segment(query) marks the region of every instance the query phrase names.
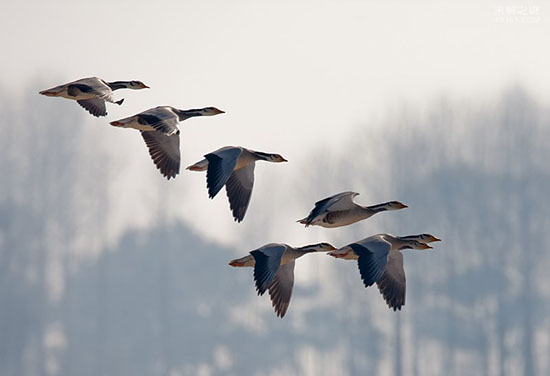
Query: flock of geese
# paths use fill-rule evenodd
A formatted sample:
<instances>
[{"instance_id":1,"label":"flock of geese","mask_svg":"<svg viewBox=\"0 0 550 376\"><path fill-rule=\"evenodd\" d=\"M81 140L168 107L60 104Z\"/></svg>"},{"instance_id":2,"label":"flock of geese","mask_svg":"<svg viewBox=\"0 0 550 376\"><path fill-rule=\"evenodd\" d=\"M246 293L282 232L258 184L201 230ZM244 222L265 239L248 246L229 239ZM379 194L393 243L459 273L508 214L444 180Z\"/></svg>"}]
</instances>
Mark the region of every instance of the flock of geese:
<instances>
[{"instance_id":1,"label":"flock of geese","mask_svg":"<svg viewBox=\"0 0 550 376\"><path fill-rule=\"evenodd\" d=\"M298 247L280 243L271 243L252 251L244 257L230 261L229 265L235 267L253 267L255 286L259 296L268 291L276 315L282 318L286 313L290 303L294 282L294 267L296 259L312 252L327 252L332 257L349 260L356 260L361 278L366 288L376 284L389 309L400 310L405 305L406 287L402 250L407 249L423 250L433 248L428 244L441 240L430 234L423 234L403 236L381 233L349 244L338 249L327 242ZM249 205L254 182L254 170L256 161L265 161L277 163L288 162L281 155L256 151L238 146L226 146L204 155L204 159L188 167L189 171L206 171L206 180L209 197L213 199L224 185L234 220L240 223L244 218ZM184 110L169 106L158 106L129 117L110 122L112 126L139 130L149 151L150 156L161 174L169 180L179 174L180 169L179 122L192 117L219 115L225 112L213 107ZM380 212L404 209L408 206L396 200L370 206L358 205L353 199L360 193L352 192L342 192L316 202L308 216L298 221L306 226L333 228L349 225L368 218ZM82 79L41 91L41 95L72 99L94 116L107 116L106 102L121 105L125 99L115 100L113 92L122 88L136 90L150 88L141 81L120 81L108 82L96 77Z\"/></svg>"}]
</instances>

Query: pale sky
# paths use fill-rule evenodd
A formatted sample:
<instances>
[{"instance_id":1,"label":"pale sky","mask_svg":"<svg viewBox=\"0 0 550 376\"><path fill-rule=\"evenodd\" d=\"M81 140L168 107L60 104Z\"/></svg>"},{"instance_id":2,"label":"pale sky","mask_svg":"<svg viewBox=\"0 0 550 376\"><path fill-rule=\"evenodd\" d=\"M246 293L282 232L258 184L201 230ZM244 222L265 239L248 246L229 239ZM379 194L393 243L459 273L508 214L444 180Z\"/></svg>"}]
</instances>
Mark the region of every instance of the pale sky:
<instances>
[{"instance_id":1,"label":"pale sky","mask_svg":"<svg viewBox=\"0 0 550 376\"><path fill-rule=\"evenodd\" d=\"M113 240L130 227L152 225L159 202L174 201L168 217L182 220L207 237L226 244L251 247L238 231L254 228L253 216L266 215L259 210L270 201L293 196L294 180L304 179L314 150L341 150L358 127L378 128L380 119L403 103L420 108L442 95L466 100L491 95L519 82L542 100L550 98L550 54L546 51L550 27L548 2L469 1L443 5L439 2L402 3L357 1L169 1L147 2L3 1L0 16L2 47L0 86L13 92L13 98L86 76L98 76L108 80L142 79L151 90L117 92L117 98L126 97L123 107L109 106L107 120L86 117L87 132L122 174L111 183L113 206L108 237ZM192 174L182 169L201 159L202 155L225 145L237 145L284 155L290 162L285 165L259 164L256 169L256 184L247 218L239 225L233 223L224 192L212 202L207 198L204 174ZM164 182L152 164L138 132L110 128L108 122L159 105L171 105L185 109L214 105L228 113L209 119L193 119L181 124L182 174L174 181ZM305 233L293 221L307 214L313 202L332 192L319 191L297 209L268 214L282 217L287 225L281 225L287 241L301 242L315 240L315 232ZM340 190L364 189L359 201L364 204L389 197L369 196L368 187L344 187ZM77 105L61 99L43 98L61 111ZM276 191L275 186L284 180L287 191ZM266 241L276 241L278 234L266 234ZM37 81L46 87L33 87Z\"/></svg>"}]
</instances>

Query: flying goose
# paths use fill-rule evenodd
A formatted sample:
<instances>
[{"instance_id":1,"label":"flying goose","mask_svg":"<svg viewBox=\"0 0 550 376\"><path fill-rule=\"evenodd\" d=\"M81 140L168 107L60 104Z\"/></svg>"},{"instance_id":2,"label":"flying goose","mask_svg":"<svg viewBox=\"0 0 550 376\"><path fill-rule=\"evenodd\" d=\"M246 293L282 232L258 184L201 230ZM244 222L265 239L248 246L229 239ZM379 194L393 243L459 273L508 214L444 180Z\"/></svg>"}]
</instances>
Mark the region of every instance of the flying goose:
<instances>
[{"instance_id":1,"label":"flying goose","mask_svg":"<svg viewBox=\"0 0 550 376\"><path fill-rule=\"evenodd\" d=\"M278 163L288 161L279 154L272 154L255 151L241 147L227 146L205 155L206 158L186 168L193 171L207 171L207 187L210 198L214 198L224 185L235 221L241 222L245 216L249 203L254 182L254 169L256 161L261 160Z\"/></svg>"},{"instance_id":2,"label":"flying goose","mask_svg":"<svg viewBox=\"0 0 550 376\"><path fill-rule=\"evenodd\" d=\"M377 234L350 244L327 254L336 258L357 260L359 271L365 287L368 287L376 283L380 292L390 309L399 310L405 305L406 283L405 274L403 266L403 256L400 251L404 249L415 249L420 250L433 248L427 244L414 240L422 235L415 235L407 237L399 237L389 234Z\"/></svg>"},{"instance_id":3,"label":"flying goose","mask_svg":"<svg viewBox=\"0 0 550 376\"><path fill-rule=\"evenodd\" d=\"M251 251L249 255L230 261L229 265L235 267L254 267L254 277L256 289L259 296L263 295L267 289L275 312L278 317L283 318L285 315L289 306L294 282L294 260L308 253L317 252L327 252L337 249L328 243L320 243L297 248L292 247L286 244L272 243L262 246L261 248Z\"/></svg>"},{"instance_id":4,"label":"flying goose","mask_svg":"<svg viewBox=\"0 0 550 376\"><path fill-rule=\"evenodd\" d=\"M214 116L225 112L213 107L208 107L200 109L181 110L170 106L159 106L147 110L133 116L111 122L111 125L124 128L133 128L141 131L141 134L149 150L150 155L161 174L168 179L173 178L179 173L180 165L180 157L179 134L178 123L191 117L202 116Z\"/></svg>"},{"instance_id":5,"label":"flying goose","mask_svg":"<svg viewBox=\"0 0 550 376\"><path fill-rule=\"evenodd\" d=\"M74 100L81 106L94 116L98 117L107 115L105 102L115 103L119 105L123 104L124 98L116 101L113 96L113 91L124 88L136 90L150 88L140 81L118 81L108 82L96 77L88 77L42 91L38 93L46 96L57 97L61 97Z\"/></svg>"},{"instance_id":6,"label":"flying goose","mask_svg":"<svg viewBox=\"0 0 550 376\"><path fill-rule=\"evenodd\" d=\"M306 218L296 221L303 224L307 227L311 225L315 225L327 228L332 228L344 226L366 219L380 212L390 210L397 210L407 208L407 205L397 201L391 201L376 205L368 206L362 206L357 204L352 199L360 193L348 191L337 194L316 202L314 207Z\"/></svg>"}]
</instances>

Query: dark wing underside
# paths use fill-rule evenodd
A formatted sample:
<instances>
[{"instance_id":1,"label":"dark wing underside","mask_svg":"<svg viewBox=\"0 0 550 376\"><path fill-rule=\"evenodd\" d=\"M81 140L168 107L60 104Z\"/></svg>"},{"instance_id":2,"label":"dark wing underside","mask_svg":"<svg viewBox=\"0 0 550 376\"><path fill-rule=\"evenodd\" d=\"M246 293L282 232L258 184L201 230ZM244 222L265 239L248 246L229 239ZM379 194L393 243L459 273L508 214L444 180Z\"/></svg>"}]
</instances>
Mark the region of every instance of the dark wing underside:
<instances>
[{"instance_id":1,"label":"dark wing underside","mask_svg":"<svg viewBox=\"0 0 550 376\"><path fill-rule=\"evenodd\" d=\"M241 150L237 148L232 149L228 149L221 152L216 152L205 155L205 157L208 161L207 178L207 186L210 199L211 198L215 197L220 190L224 186L231 175L236 165L238 158L241 154Z\"/></svg>"},{"instance_id":2,"label":"dark wing underside","mask_svg":"<svg viewBox=\"0 0 550 376\"><path fill-rule=\"evenodd\" d=\"M379 290L389 307L395 311L397 310L401 310L401 307L405 305L406 291L406 280L403 265L403 255L399 252L390 252L388 259L388 263L382 277L376 282Z\"/></svg>"},{"instance_id":3,"label":"dark wing underside","mask_svg":"<svg viewBox=\"0 0 550 376\"><path fill-rule=\"evenodd\" d=\"M372 252L367 248L357 244L350 244L350 246L358 256L358 265L361 277L364 283L365 287L371 286L380 279L385 269L387 261L387 256L389 249L385 252Z\"/></svg>"},{"instance_id":4,"label":"dark wing underside","mask_svg":"<svg viewBox=\"0 0 550 376\"><path fill-rule=\"evenodd\" d=\"M254 274L256 289L259 295L263 295L270 285L280 266L282 256L285 250L285 247L279 246L267 247L269 248L264 247L250 252L255 259Z\"/></svg>"},{"instance_id":5,"label":"dark wing underside","mask_svg":"<svg viewBox=\"0 0 550 376\"><path fill-rule=\"evenodd\" d=\"M179 174L180 164L180 152L179 131L176 135L169 136L157 131L141 131L141 134L149 150L149 153L155 164L160 171L167 179L174 178Z\"/></svg>"},{"instance_id":6,"label":"dark wing underside","mask_svg":"<svg viewBox=\"0 0 550 376\"><path fill-rule=\"evenodd\" d=\"M97 117L106 116L107 114L105 102L102 98L91 98L84 100L77 100L77 103L85 109L92 115Z\"/></svg>"},{"instance_id":7,"label":"dark wing underside","mask_svg":"<svg viewBox=\"0 0 550 376\"><path fill-rule=\"evenodd\" d=\"M226 191L234 218L237 222L241 222L245 215L250 201L254 180L254 171L255 163L252 163L238 170L233 171L225 185Z\"/></svg>"},{"instance_id":8,"label":"dark wing underside","mask_svg":"<svg viewBox=\"0 0 550 376\"><path fill-rule=\"evenodd\" d=\"M294 279L294 271L295 261L293 260L280 266L271 283L268 289L272 304L277 316L283 318L285 315L289 306L292 294Z\"/></svg>"}]
</instances>

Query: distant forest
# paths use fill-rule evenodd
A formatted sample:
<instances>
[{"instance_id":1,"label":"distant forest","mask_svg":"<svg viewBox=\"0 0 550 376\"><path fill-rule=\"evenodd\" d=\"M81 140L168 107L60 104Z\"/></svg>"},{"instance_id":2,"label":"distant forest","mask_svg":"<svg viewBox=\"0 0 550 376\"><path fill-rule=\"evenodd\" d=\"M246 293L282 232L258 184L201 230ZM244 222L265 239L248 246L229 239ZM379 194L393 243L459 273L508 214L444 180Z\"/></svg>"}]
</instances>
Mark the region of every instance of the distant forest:
<instances>
[{"instance_id":1,"label":"distant forest","mask_svg":"<svg viewBox=\"0 0 550 376\"><path fill-rule=\"evenodd\" d=\"M346 145L327 152L311 150L312 159L330 155L330 164L310 169L311 180L295 182L300 199L308 203L323 197L307 196L321 183L335 193L363 186L374 196L386 191L409 205L408 214L387 216L380 220L397 235L430 232L443 239L433 251L405 251L405 270L407 274L407 304L399 314L388 310L375 288L364 290L355 263L331 259L327 273L318 273L314 286L296 286L288 314L283 321L274 316L267 298L255 296L251 270L235 270L226 265L236 252L211 243L180 223L163 222L147 230L129 230L115 246L89 234L102 234L109 211L109 156L94 152L94 143L81 125L85 113L77 107L62 116L33 92L15 104L0 90L1 145L0 237L0 376L55 375L275 375L280 374L339 375L550 375L550 203L550 111L521 88L513 87L493 98L463 100L440 98L425 112L406 107L389 115L385 127L359 127ZM327 233L327 240L338 244L368 236L362 224L338 233ZM78 250L90 246L98 247L97 256L77 257ZM262 231L262 226L277 226L272 222L260 222L254 232ZM358 200L370 200L366 191Z\"/></svg>"}]
</instances>

